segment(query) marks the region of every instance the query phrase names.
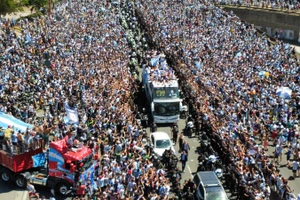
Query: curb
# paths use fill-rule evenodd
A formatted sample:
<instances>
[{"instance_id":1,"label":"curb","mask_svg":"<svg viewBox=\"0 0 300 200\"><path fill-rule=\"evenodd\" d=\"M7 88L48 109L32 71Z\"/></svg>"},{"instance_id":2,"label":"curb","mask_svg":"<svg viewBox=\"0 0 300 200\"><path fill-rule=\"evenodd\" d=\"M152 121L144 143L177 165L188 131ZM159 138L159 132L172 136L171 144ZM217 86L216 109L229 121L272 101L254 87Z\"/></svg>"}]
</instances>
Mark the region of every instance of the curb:
<instances>
[{"instance_id":1,"label":"curb","mask_svg":"<svg viewBox=\"0 0 300 200\"><path fill-rule=\"evenodd\" d=\"M23 195L21 199L22 200L30 200L28 191L24 191Z\"/></svg>"}]
</instances>

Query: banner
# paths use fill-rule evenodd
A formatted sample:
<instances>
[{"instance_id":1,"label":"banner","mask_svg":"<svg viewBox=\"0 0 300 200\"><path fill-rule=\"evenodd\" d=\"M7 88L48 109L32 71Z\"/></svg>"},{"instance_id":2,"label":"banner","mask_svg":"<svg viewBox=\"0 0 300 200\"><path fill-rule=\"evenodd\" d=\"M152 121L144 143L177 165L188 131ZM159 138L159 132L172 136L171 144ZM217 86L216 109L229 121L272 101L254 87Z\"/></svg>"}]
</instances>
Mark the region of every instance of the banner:
<instances>
[{"instance_id":1,"label":"banner","mask_svg":"<svg viewBox=\"0 0 300 200\"><path fill-rule=\"evenodd\" d=\"M30 129L34 128L33 127L33 125L29 124L26 123L21 120L20 120L16 118L11 115L6 114L2 112L0 112L0 128L1 126L4 130L5 129L9 126L13 127L15 131L19 131L19 130L23 132L26 131L27 128Z\"/></svg>"},{"instance_id":2,"label":"banner","mask_svg":"<svg viewBox=\"0 0 300 200\"><path fill-rule=\"evenodd\" d=\"M71 124L79 124L78 111L74 109L73 109L70 107L69 106L66 102L65 104L65 108L67 116L66 119L66 123Z\"/></svg>"},{"instance_id":3,"label":"banner","mask_svg":"<svg viewBox=\"0 0 300 200\"><path fill-rule=\"evenodd\" d=\"M158 63L161 55L158 56L153 58L151 58L150 62L150 66L155 67Z\"/></svg>"},{"instance_id":4,"label":"banner","mask_svg":"<svg viewBox=\"0 0 300 200\"><path fill-rule=\"evenodd\" d=\"M33 166L34 167L44 167L44 166L46 162L46 157L44 153L39 153L39 154L32 156Z\"/></svg>"}]
</instances>

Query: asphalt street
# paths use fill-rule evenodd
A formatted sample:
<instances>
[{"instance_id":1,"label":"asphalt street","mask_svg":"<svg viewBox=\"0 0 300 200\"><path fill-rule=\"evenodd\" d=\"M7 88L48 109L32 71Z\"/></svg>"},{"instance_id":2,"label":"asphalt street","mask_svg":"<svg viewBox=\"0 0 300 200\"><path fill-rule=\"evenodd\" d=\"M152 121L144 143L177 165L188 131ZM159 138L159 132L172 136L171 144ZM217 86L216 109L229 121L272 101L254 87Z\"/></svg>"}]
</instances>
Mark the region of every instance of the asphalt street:
<instances>
[{"instance_id":1,"label":"asphalt street","mask_svg":"<svg viewBox=\"0 0 300 200\"><path fill-rule=\"evenodd\" d=\"M198 145L199 147L199 142L198 135L196 138L195 134L190 138L186 136L185 135L185 139L188 143L190 147L190 150L188 154L188 162L187 162L185 170L182 174L181 184L183 185L184 181L190 179L194 180L193 179L194 175L197 171L198 165L198 157L199 155L197 151L196 152ZM158 125L158 127L157 131L160 131L168 133L171 139L171 135L170 126L172 125ZM179 130L183 130L184 129L186 124L185 120L182 119L178 121ZM179 148L178 141L175 146L176 154L179 158L180 157L180 153L178 152ZM230 199L235 199L235 197L230 197L231 195L227 189L225 188L227 195ZM178 162L178 166L177 166L181 171L182 167L181 162ZM148 128L146 132L150 134L150 128Z\"/></svg>"},{"instance_id":2,"label":"asphalt street","mask_svg":"<svg viewBox=\"0 0 300 200\"><path fill-rule=\"evenodd\" d=\"M190 150L188 156L188 160L184 173L182 173L182 180L187 180L191 178L193 178L193 172L196 172L198 165L198 153L195 152L197 147L198 145L199 147L199 142L198 138L195 137L189 138L185 136L185 139L188 143L190 147ZM158 125L158 130L156 131L160 131L165 132L169 134L170 138L172 138L171 136L170 125ZM179 130L181 130L185 128L185 120L180 120L178 124L179 126ZM176 145L175 146L176 154L179 158L180 154L178 151L179 149L178 141ZM178 168L181 170L182 169L180 161L178 164ZM149 129L148 127L147 132L150 136L150 127Z\"/></svg>"}]
</instances>

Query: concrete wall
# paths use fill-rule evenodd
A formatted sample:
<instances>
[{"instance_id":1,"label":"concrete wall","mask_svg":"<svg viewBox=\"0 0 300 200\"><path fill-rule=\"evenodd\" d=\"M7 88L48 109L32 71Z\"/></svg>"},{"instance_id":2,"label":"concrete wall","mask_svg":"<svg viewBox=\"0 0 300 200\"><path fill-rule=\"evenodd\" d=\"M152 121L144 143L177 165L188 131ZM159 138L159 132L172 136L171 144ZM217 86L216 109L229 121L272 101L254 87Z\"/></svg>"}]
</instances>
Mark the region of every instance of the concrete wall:
<instances>
[{"instance_id":1,"label":"concrete wall","mask_svg":"<svg viewBox=\"0 0 300 200\"><path fill-rule=\"evenodd\" d=\"M286 13L278 11L274 11L261 9L254 9L252 8L248 9L244 7L237 7L225 6L224 9L228 11L232 11L243 20L255 25L258 28L270 35L274 37L276 32L280 34L280 37L289 40L300 43L300 13Z\"/></svg>"}]
</instances>

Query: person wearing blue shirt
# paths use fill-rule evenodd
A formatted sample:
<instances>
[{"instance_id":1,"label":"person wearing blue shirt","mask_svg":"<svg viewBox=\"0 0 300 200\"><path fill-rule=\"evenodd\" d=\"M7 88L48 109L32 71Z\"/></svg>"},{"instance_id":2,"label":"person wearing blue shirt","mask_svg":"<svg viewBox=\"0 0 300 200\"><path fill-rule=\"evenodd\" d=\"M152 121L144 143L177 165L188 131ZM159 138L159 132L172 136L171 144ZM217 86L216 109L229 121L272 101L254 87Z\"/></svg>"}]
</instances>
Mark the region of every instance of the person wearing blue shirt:
<instances>
[{"instance_id":1,"label":"person wearing blue shirt","mask_svg":"<svg viewBox=\"0 0 300 200\"><path fill-rule=\"evenodd\" d=\"M182 172L184 172L185 167L188 160L188 156L185 150L184 150L181 155L181 159L180 160L182 164Z\"/></svg>"}]
</instances>

